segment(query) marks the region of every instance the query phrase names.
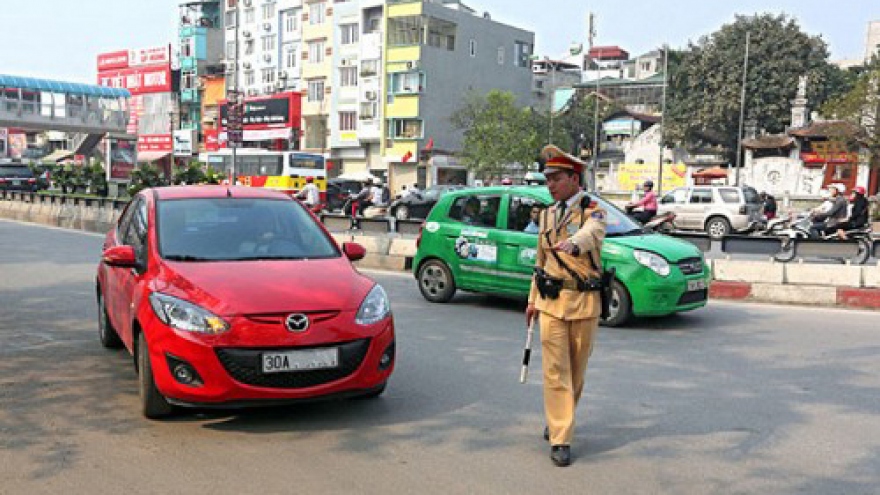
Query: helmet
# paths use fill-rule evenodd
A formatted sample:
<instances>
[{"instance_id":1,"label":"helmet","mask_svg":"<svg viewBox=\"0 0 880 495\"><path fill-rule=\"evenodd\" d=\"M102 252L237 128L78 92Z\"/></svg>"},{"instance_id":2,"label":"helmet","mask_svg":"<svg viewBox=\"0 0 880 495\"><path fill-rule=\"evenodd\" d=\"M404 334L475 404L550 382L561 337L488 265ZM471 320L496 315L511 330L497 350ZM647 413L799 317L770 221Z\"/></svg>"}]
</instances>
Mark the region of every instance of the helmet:
<instances>
[{"instance_id":1,"label":"helmet","mask_svg":"<svg viewBox=\"0 0 880 495\"><path fill-rule=\"evenodd\" d=\"M860 186L856 186L855 188L854 186L853 192L863 196L866 194L866 190L864 187Z\"/></svg>"},{"instance_id":2,"label":"helmet","mask_svg":"<svg viewBox=\"0 0 880 495\"><path fill-rule=\"evenodd\" d=\"M307 183L313 183L314 181L314 177L309 176L305 179Z\"/></svg>"},{"instance_id":3,"label":"helmet","mask_svg":"<svg viewBox=\"0 0 880 495\"><path fill-rule=\"evenodd\" d=\"M653 188L654 186L654 184L652 180L646 180L643 185L645 187L649 187Z\"/></svg>"},{"instance_id":4,"label":"helmet","mask_svg":"<svg viewBox=\"0 0 880 495\"><path fill-rule=\"evenodd\" d=\"M513 181L509 178L503 178L501 181L501 185L512 185L513 183Z\"/></svg>"}]
</instances>

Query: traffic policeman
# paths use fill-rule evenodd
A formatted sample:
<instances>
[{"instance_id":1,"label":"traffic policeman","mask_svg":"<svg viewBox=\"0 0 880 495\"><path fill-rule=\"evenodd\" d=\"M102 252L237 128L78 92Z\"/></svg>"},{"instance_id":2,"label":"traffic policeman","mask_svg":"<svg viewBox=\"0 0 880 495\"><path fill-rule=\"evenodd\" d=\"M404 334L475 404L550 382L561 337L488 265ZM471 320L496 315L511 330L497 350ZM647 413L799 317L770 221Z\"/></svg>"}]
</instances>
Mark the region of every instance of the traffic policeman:
<instances>
[{"instance_id":1,"label":"traffic policeman","mask_svg":"<svg viewBox=\"0 0 880 495\"><path fill-rule=\"evenodd\" d=\"M547 209L541 217L535 271L526 312L527 322L539 315L542 355L544 404L547 426L543 434L551 445L550 458L556 466L568 466L571 461L571 445L574 434L576 408L583 390L585 373L600 316L601 263L600 252L606 230L606 214L580 187L585 163L550 144L542 150L546 165L544 173L549 191L556 203Z\"/></svg>"}]
</instances>

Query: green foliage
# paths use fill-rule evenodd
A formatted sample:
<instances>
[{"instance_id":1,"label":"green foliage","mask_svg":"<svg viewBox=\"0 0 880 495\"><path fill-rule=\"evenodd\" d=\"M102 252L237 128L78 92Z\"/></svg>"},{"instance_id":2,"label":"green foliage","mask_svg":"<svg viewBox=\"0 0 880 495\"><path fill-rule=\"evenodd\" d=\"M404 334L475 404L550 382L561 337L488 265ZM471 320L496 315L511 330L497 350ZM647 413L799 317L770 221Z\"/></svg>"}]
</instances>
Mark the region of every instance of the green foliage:
<instances>
[{"instance_id":1,"label":"green foliage","mask_svg":"<svg viewBox=\"0 0 880 495\"><path fill-rule=\"evenodd\" d=\"M204 175L204 183L209 184L219 184L223 182L226 178L225 174L221 173L212 166L209 165L206 169Z\"/></svg>"},{"instance_id":2,"label":"green foliage","mask_svg":"<svg viewBox=\"0 0 880 495\"><path fill-rule=\"evenodd\" d=\"M572 98L567 108L553 116L552 135L549 142L554 144L576 156L580 155L583 149L591 154L594 147L596 124L596 105L598 101L598 122L600 126L604 119L619 108L605 100L597 100L595 93L586 93L578 91ZM539 119L539 136L546 136L550 134L548 127L550 123L549 115L541 115Z\"/></svg>"},{"instance_id":3,"label":"green foliage","mask_svg":"<svg viewBox=\"0 0 880 495\"><path fill-rule=\"evenodd\" d=\"M829 118L843 120L849 123L854 135L848 137L868 149L870 157L870 164L875 167L880 167L880 109L880 57L875 57L858 75L849 91L826 103L822 108L822 114Z\"/></svg>"},{"instance_id":4,"label":"green foliage","mask_svg":"<svg viewBox=\"0 0 880 495\"><path fill-rule=\"evenodd\" d=\"M173 174L172 183L176 185L189 184L200 184L205 182L204 164L198 161L191 161L188 165L175 167Z\"/></svg>"},{"instance_id":5,"label":"green foliage","mask_svg":"<svg viewBox=\"0 0 880 495\"><path fill-rule=\"evenodd\" d=\"M508 166L517 163L528 166L533 163L540 147L541 136L539 136L534 114L530 109L518 107L514 95L509 92L493 90L485 95L471 94L467 96L463 105L454 112L451 118L453 125L464 132L462 163L477 176L483 178L501 177Z\"/></svg>"},{"instance_id":6,"label":"green foliage","mask_svg":"<svg viewBox=\"0 0 880 495\"><path fill-rule=\"evenodd\" d=\"M162 185L162 180L159 168L151 164L144 163L135 168L131 174L131 179L127 189L128 194L132 197L144 188L157 187Z\"/></svg>"},{"instance_id":7,"label":"green foliage","mask_svg":"<svg viewBox=\"0 0 880 495\"><path fill-rule=\"evenodd\" d=\"M824 102L835 89L839 90L846 83L829 63L827 44L818 36L811 36L803 32L797 22L785 15L761 14L752 16L737 16L732 23L690 45L672 65L677 69L671 69L666 124L666 136L669 143L696 146L708 143L722 146L731 154L735 153L739 128L740 100L747 32L751 38L745 109L745 120L754 119L760 128L772 133L783 132L790 123L790 102L796 95L800 76L808 76L808 98L812 104Z\"/></svg>"}]
</instances>

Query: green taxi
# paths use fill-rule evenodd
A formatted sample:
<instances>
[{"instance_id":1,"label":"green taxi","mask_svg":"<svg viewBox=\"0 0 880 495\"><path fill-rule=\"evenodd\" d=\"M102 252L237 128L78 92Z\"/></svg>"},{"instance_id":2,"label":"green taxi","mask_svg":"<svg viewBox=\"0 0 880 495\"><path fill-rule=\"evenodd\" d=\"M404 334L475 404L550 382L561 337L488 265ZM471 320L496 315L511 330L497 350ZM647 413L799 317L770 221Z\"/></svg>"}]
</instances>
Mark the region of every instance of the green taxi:
<instances>
[{"instance_id":1,"label":"green taxi","mask_svg":"<svg viewBox=\"0 0 880 495\"><path fill-rule=\"evenodd\" d=\"M431 302L448 302L458 290L527 298L536 257L538 215L542 209L552 204L553 200L545 187L514 187L491 187L459 190L444 195L430 212L421 231L413 268L422 295ZM632 317L661 316L700 308L707 304L710 272L699 249L691 243L660 234L648 233L615 206L599 197L591 195L607 213L607 233L602 252L603 265L616 268L610 317L602 323L607 326L623 325Z\"/></svg>"}]
</instances>

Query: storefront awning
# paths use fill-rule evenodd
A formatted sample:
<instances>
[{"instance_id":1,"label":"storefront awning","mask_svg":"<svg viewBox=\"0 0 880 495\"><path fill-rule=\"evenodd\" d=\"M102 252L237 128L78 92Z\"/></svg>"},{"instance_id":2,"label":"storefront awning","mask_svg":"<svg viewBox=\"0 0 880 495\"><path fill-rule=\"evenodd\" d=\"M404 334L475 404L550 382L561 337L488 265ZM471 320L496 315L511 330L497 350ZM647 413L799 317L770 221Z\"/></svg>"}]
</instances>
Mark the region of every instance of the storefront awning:
<instances>
[{"instance_id":1,"label":"storefront awning","mask_svg":"<svg viewBox=\"0 0 880 495\"><path fill-rule=\"evenodd\" d=\"M138 152L137 157L137 163L149 163L153 162L158 161L170 155L172 153L169 151L147 151L143 152Z\"/></svg>"}]
</instances>

